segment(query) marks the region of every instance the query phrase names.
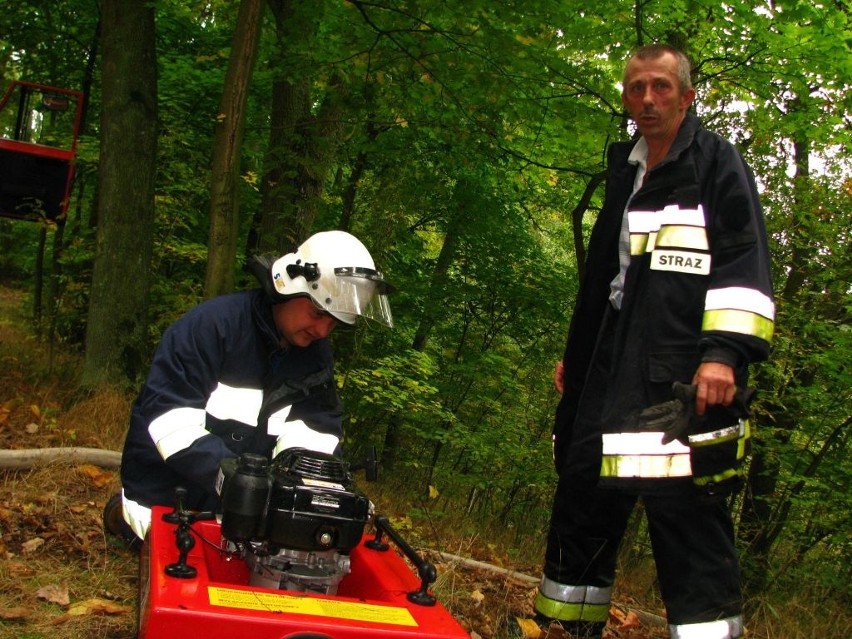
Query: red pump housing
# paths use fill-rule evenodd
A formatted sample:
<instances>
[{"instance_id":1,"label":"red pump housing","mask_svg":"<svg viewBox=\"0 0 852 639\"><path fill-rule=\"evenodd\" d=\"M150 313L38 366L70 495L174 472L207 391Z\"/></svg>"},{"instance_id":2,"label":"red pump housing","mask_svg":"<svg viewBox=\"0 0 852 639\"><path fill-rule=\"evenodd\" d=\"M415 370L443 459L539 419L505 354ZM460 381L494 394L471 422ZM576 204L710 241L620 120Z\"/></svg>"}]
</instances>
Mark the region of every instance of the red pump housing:
<instances>
[{"instance_id":1,"label":"red pump housing","mask_svg":"<svg viewBox=\"0 0 852 639\"><path fill-rule=\"evenodd\" d=\"M441 604L426 594L427 581L419 579L404 558L388 545L381 542L381 532L366 534L350 551L351 570L341 581L334 595L250 586L250 570L245 563L224 550L221 526L216 520L203 518L184 526L174 523L168 508L154 507L151 530L143 545L141 560L138 639L171 639L175 637L203 637L207 639L232 639L239 636L257 639L402 639L406 638L439 639L469 639L469 635ZM380 520L376 517L377 531L381 531ZM387 529L389 536L394 537L393 529Z\"/></svg>"}]
</instances>

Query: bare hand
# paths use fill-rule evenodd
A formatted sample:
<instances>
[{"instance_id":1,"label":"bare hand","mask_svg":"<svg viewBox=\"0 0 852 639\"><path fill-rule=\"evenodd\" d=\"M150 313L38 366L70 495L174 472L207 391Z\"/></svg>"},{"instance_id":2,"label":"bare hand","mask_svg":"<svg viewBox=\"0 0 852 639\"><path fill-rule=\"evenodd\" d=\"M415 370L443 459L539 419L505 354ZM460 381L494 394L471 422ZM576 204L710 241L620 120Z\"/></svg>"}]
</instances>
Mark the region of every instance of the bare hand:
<instances>
[{"instance_id":1,"label":"bare hand","mask_svg":"<svg viewBox=\"0 0 852 639\"><path fill-rule=\"evenodd\" d=\"M693 378L692 382L696 389L696 402L695 409L697 415L703 415L707 407L720 404L728 407L733 401L736 390L734 371L732 367L718 362L704 362L698 368Z\"/></svg>"},{"instance_id":2,"label":"bare hand","mask_svg":"<svg viewBox=\"0 0 852 639\"><path fill-rule=\"evenodd\" d=\"M562 395L564 388L564 369L563 360L558 360L555 366L554 373L554 384L557 391Z\"/></svg>"}]
</instances>

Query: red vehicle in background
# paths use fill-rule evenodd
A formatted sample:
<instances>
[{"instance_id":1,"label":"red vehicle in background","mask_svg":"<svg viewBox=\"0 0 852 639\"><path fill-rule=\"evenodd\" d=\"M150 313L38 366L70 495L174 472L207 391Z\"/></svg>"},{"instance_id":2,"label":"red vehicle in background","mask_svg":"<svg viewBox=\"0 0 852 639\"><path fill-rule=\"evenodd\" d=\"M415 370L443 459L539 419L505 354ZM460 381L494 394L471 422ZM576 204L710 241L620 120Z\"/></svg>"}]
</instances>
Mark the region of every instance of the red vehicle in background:
<instances>
[{"instance_id":1,"label":"red vehicle in background","mask_svg":"<svg viewBox=\"0 0 852 639\"><path fill-rule=\"evenodd\" d=\"M0 100L0 217L35 220L46 220L61 224L65 221L73 182L77 142L82 112L83 93L77 91L14 80Z\"/></svg>"}]
</instances>

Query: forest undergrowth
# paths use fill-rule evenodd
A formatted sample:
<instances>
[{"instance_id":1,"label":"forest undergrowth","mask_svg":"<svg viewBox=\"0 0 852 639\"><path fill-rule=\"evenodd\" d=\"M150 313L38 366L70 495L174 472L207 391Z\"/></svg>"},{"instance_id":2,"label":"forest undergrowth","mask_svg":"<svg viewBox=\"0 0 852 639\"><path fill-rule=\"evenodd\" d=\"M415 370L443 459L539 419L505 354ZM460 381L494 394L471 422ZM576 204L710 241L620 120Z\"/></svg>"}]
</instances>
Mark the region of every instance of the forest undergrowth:
<instances>
[{"instance_id":1,"label":"forest undergrowth","mask_svg":"<svg viewBox=\"0 0 852 639\"><path fill-rule=\"evenodd\" d=\"M119 487L117 469L56 461L19 470L0 469L0 639L129 639L135 635L138 555L102 530L102 509ZM0 287L0 449L87 447L120 451L133 394L111 389L85 394L77 390L80 356L61 348L49 349L34 337L27 320L27 295L22 291ZM485 524L472 533L470 523L445 512L438 518L430 518L428 507L398 487L381 481L365 486L365 491L409 541L436 564L439 576L433 591L474 638L501 639L503 621L510 615L525 615L531 610L542 540L525 542L523 557L503 551L510 546L497 526ZM647 639L667 637L652 566L648 560L634 558L622 566L605 639ZM748 637L763 639L797 639L807 637L842 637L838 625L827 626L817 607L826 603L797 594L753 607L758 611L748 625Z\"/></svg>"}]
</instances>

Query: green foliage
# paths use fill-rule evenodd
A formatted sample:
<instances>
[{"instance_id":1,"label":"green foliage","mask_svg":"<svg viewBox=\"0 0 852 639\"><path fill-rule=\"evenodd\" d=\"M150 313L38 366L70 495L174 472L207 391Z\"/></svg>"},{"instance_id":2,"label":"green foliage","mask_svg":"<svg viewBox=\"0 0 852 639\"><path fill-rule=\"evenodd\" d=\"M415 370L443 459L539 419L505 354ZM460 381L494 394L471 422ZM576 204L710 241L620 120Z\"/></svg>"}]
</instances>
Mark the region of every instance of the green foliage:
<instances>
[{"instance_id":1,"label":"green foliage","mask_svg":"<svg viewBox=\"0 0 852 639\"><path fill-rule=\"evenodd\" d=\"M600 203L600 191L579 206L590 179L602 170L607 144L631 135L618 95L621 70L629 51L638 44L665 39L685 47L695 62L699 114L708 126L736 142L757 175L771 238L779 315L773 357L755 373L761 389L756 450L774 489L761 496L768 513L762 559L777 583L796 581L807 570L823 585L848 582L849 541L849 390L850 174L850 4L790 1L724 4L708 0L561 2L316 1L294 3L286 37L277 38L268 11L250 95L241 169L242 243L259 206L265 154L287 158L283 175L325 175L313 230L345 227L363 239L398 292L391 298L396 324L393 332L372 328L335 335L348 441L354 448L393 441L404 488L421 494L436 490L434 510L461 512L471 523L497 521L539 538L545 529L552 481L549 434L556 397L551 380L554 361L560 356L578 283L571 215L576 207L586 238ZM235 16L235 3L158 1L157 8L160 131L149 334L152 347L165 327L201 297L205 270L213 135ZM98 18L96 3L67 0L57 3L5 2L0 42L0 75L78 87L85 76ZM87 131L81 141L73 208L61 247L57 327L60 338L78 343L84 330L95 245L100 92L95 69ZM335 122L314 121L317 148L268 149L273 82L278 79L309 85L311 117L334 112ZM2 277L24 280L36 269L38 228L0 220Z\"/></svg>"},{"instance_id":2,"label":"green foliage","mask_svg":"<svg viewBox=\"0 0 852 639\"><path fill-rule=\"evenodd\" d=\"M438 395L438 389L429 383L437 371L435 363L427 354L409 349L398 354L387 355L381 358L367 362L365 368L351 367L341 379L343 395L347 412L346 430L347 438L356 449L370 445L381 446L384 432L392 418L402 418L407 434L419 440L429 441L433 437L429 425L438 422L453 421L453 416L442 408Z\"/></svg>"}]
</instances>

